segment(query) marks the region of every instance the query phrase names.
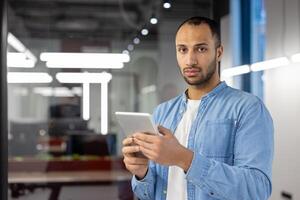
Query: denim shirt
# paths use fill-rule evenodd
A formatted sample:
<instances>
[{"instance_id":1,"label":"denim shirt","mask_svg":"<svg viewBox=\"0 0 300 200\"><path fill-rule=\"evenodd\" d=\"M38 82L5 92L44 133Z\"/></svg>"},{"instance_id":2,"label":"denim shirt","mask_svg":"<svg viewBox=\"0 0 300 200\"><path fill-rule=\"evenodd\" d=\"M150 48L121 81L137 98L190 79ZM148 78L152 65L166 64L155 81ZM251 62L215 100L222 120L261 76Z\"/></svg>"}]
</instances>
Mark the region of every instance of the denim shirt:
<instances>
[{"instance_id":1,"label":"denim shirt","mask_svg":"<svg viewBox=\"0 0 300 200\"><path fill-rule=\"evenodd\" d=\"M188 200L213 200L217 199L228 200L266 200L271 194L271 174L273 155L274 132L272 118L261 100L253 95L247 93L227 86L225 82L221 82L219 85L206 95L202 97L197 116L191 127L188 140L188 148L194 153L190 167L186 173L187 185L187 192ZM132 179L132 187L133 191L138 198L142 200L165 200L167 192L168 172L168 166L164 166L150 161L148 171L145 177L141 180L137 180L134 175ZM153 117L156 124L161 125L169 129L174 133L185 111L187 103L187 97L184 93L175 98L161 104L154 110Z\"/></svg>"}]
</instances>

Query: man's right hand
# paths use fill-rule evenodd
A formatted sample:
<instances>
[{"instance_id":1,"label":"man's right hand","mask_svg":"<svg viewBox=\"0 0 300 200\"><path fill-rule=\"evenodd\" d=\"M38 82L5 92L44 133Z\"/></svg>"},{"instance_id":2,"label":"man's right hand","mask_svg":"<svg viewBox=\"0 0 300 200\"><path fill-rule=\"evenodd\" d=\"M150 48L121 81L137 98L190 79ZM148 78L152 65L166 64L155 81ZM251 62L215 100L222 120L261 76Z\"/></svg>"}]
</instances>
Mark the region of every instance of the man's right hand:
<instances>
[{"instance_id":1,"label":"man's right hand","mask_svg":"<svg viewBox=\"0 0 300 200\"><path fill-rule=\"evenodd\" d=\"M122 151L124 158L124 160L123 160L127 169L134 175L136 175L138 179L143 179L145 176L147 172L148 168L148 161L149 161L145 156L141 156L141 154L139 146L136 144L134 142L132 137L127 137L127 138L123 140L123 146Z\"/></svg>"}]
</instances>

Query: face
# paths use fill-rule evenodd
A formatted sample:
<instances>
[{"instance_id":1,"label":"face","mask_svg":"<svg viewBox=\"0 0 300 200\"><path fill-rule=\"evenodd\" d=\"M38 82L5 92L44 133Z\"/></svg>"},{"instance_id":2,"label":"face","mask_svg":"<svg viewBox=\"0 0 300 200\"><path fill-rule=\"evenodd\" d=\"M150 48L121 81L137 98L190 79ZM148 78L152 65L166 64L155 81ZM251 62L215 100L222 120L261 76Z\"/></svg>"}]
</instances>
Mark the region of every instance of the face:
<instances>
[{"instance_id":1,"label":"face","mask_svg":"<svg viewBox=\"0 0 300 200\"><path fill-rule=\"evenodd\" d=\"M186 82L190 85L200 86L204 84L209 82L212 78L218 79L217 68L219 60L220 61L223 50L222 46L216 48L215 40L208 25L206 24L194 25L184 24L178 31L176 37L176 52L178 64L180 68L182 74Z\"/></svg>"}]
</instances>

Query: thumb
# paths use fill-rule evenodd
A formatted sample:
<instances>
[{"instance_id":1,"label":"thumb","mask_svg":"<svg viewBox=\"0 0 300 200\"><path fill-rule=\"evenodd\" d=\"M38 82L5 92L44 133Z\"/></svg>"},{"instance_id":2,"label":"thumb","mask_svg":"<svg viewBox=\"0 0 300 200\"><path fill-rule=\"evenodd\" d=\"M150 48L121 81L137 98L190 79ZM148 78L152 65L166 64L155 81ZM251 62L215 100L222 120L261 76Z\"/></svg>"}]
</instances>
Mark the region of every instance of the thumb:
<instances>
[{"instance_id":1,"label":"thumb","mask_svg":"<svg viewBox=\"0 0 300 200\"><path fill-rule=\"evenodd\" d=\"M158 131L164 136L173 136L172 132L168 129L160 125L158 127Z\"/></svg>"}]
</instances>

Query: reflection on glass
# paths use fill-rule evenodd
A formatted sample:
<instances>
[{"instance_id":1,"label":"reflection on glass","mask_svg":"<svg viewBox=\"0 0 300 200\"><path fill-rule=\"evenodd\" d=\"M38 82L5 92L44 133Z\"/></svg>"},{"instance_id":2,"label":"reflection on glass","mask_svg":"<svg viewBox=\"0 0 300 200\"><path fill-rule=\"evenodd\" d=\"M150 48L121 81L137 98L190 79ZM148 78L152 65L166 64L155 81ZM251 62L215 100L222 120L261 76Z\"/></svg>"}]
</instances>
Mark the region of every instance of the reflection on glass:
<instances>
[{"instance_id":1,"label":"reflection on glass","mask_svg":"<svg viewBox=\"0 0 300 200\"><path fill-rule=\"evenodd\" d=\"M74 0L45 1L9 0L9 25L7 62L8 66L9 170L9 199L86 199L87 194L89 200L98 199L134 199L130 184L131 174L125 170L122 160L121 145L124 135L117 122L113 113L119 111L152 113L154 107L163 99L175 96L180 82L176 77L165 79L164 73L176 74L178 69L174 66L175 52L169 51L173 41L169 29L174 29L185 14L201 9L201 5L191 2L184 12L181 8L185 3L172 4L172 9L164 9L163 1L115 1L93 0L82 1ZM172 85L171 92L164 89L166 85ZM209 14L209 10L203 13Z\"/></svg>"}]
</instances>

